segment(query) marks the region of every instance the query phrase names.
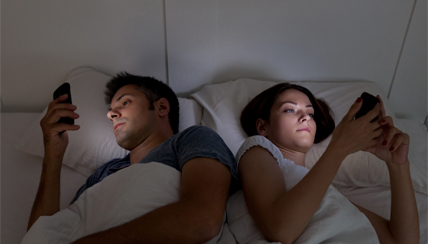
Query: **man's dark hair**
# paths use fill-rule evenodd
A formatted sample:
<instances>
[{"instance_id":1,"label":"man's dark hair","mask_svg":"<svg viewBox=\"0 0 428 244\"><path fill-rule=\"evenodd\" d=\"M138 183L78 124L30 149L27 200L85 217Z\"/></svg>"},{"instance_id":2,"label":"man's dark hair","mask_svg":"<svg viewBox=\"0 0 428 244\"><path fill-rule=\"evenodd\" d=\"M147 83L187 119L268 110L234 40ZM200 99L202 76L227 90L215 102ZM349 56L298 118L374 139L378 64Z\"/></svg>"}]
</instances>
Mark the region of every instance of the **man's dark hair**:
<instances>
[{"instance_id":1,"label":"man's dark hair","mask_svg":"<svg viewBox=\"0 0 428 244\"><path fill-rule=\"evenodd\" d=\"M134 75L130 74L126 72L120 72L114 77L106 84L105 97L105 101L107 104L111 104L113 98L117 91L121 88L126 85L137 85L140 91L142 91L146 96L150 104L149 109L153 110L154 108L153 103L161 98L164 98L168 100L170 106L170 110L168 115L170 124L174 134L178 133L179 119L179 104L178 99L176 95L169 86L158 80L152 77L146 77Z\"/></svg>"}]
</instances>

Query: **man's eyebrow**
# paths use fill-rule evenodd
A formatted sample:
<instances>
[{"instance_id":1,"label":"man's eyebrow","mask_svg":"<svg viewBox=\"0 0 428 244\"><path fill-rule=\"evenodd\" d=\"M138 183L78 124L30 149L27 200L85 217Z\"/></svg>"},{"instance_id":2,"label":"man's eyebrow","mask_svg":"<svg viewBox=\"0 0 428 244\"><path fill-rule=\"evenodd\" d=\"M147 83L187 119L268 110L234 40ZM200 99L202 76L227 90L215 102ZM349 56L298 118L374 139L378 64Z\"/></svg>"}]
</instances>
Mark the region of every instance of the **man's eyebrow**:
<instances>
[{"instance_id":1,"label":"man's eyebrow","mask_svg":"<svg viewBox=\"0 0 428 244\"><path fill-rule=\"evenodd\" d=\"M126 93L124 94L123 94L116 99L116 102L120 101L124 96L130 95L132 94Z\"/></svg>"},{"instance_id":2,"label":"man's eyebrow","mask_svg":"<svg viewBox=\"0 0 428 244\"><path fill-rule=\"evenodd\" d=\"M132 94L126 93L124 94L123 94L116 99L115 102L119 102L124 96L128 96L126 95L132 96ZM109 107L108 106L108 111L111 111L112 110L111 105L111 103Z\"/></svg>"}]
</instances>

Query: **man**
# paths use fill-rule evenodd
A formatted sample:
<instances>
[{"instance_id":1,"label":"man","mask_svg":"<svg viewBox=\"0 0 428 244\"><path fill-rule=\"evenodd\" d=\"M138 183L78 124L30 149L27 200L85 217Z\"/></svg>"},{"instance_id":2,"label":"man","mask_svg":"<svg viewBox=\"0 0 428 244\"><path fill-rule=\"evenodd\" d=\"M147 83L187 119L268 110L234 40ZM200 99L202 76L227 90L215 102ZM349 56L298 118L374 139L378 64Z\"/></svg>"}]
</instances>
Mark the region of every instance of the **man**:
<instances>
[{"instance_id":1,"label":"man","mask_svg":"<svg viewBox=\"0 0 428 244\"><path fill-rule=\"evenodd\" d=\"M161 207L120 226L82 238L74 243L203 243L215 237L221 229L228 195L234 191L238 185L238 176L233 155L219 136L209 128L201 126L195 126L177 134L179 107L176 95L168 86L152 78L136 76L121 72L107 84L106 101L111 106L106 116L113 122L113 130L118 144L131 152L125 158L112 160L99 168L87 181L77 193L74 201L88 188L120 169L136 163L160 162L180 170L182 174L180 200L172 204ZM75 113L76 106L59 102L66 100L66 94L50 103L47 113L40 123L44 137L45 154L41 180L30 218L29 229L40 216L53 214L59 211L59 192L61 164L68 141L67 132L60 134L58 132L78 130L79 125L58 124L59 117L70 117L76 119L80 116Z\"/></svg>"}]
</instances>

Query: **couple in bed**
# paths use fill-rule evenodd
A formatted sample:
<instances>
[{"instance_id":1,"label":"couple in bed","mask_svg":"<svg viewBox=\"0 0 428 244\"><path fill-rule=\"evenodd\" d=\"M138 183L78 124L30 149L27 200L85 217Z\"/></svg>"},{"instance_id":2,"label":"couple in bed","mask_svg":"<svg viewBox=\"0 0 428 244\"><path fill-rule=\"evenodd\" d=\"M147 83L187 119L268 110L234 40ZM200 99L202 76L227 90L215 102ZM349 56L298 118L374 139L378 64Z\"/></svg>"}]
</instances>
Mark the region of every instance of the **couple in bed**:
<instances>
[{"instance_id":1,"label":"couple in bed","mask_svg":"<svg viewBox=\"0 0 428 244\"><path fill-rule=\"evenodd\" d=\"M179 201L159 208L122 225L81 238L74 243L204 243L217 236L221 230L228 197L242 186L249 213L266 240L287 243L291 243L300 237L322 204L323 198L330 193L329 187L341 163L347 155L362 150L368 151L385 161L389 169L392 195L391 220L386 220L375 214L358 206L360 216L365 215L370 222L367 232L371 232L375 237L373 243L378 242L376 235L381 243L418 243L419 231L417 210L409 170L408 152L409 136L396 129L391 118L385 115L382 102L366 115L358 119L353 119L363 102L359 97L336 128L327 104L315 98L306 88L285 83L278 84L261 93L248 104L241 116L241 123L245 131L250 137L244 143L235 158L220 137L212 130L203 126L193 126L178 134L179 105L176 95L168 86L152 78L120 73L107 84L106 101L110 106L107 116L113 123L112 127L118 144L131 152L125 158L115 159L100 167L77 192L74 201L87 189L117 171L135 163L160 162L181 171L181 188ZM64 95L50 103L47 113L40 123L43 131L45 152L41 180L29 221L29 230L39 217L52 215L59 211L59 194L61 162L68 143L67 131L79 130L79 125L58 124L59 117L70 117L77 120L76 105L62 103L68 95ZM305 155L312 145L327 138L332 132L332 140L323 155L310 172L303 171Z\"/></svg>"}]
</instances>

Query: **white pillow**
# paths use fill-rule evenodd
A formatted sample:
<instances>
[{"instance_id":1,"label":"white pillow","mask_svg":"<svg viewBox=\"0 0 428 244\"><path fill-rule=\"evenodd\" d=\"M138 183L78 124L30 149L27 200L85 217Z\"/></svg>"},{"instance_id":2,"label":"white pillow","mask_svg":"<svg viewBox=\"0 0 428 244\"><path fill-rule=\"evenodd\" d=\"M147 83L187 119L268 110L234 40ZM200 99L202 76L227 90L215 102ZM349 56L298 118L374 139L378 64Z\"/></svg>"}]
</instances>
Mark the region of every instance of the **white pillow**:
<instances>
[{"instance_id":1,"label":"white pillow","mask_svg":"<svg viewBox=\"0 0 428 244\"><path fill-rule=\"evenodd\" d=\"M221 136L234 154L235 154L247 136L240 126L239 118L242 110L251 99L264 90L278 83L279 82L253 80L251 79L237 79L239 80L216 84L206 85L197 92L190 96L196 100L203 106L204 111L201 124L212 128ZM388 100L385 95L376 84L370 82L360 81L353 82L292 82L292 83L306 87L318 98L324 99L330 106L334 113L334 118L337 125L341 120L358 97L365 91L374 95L380 95L384 102L386 114L393 117L394 121L398 123L395 117ZM342 164L333 182L334 184L352 186L359 186L364 187L369 186L380 185L389 186L389 177L387 168L384 162L378 159L374 156L365 152L359 152L347 157ZM414 189L423 193L427 193L426 157L415 157L413 153L409 153L409 158L412 163L411 168ZM307 155L306 161L308 169L312 167L322 154L330 141L331 136L324 141L318 144L314 145ZM421 135L426 139L426 133ZM411 152L416 148L412 147Z\"/></svg>"},{"instance_id":2,"label":"white pillow","mask_svg":"<svg viewBox=\"0 0 428 244\"><path fill-rule=\"evenodd\" d=\"M77 131L69 131L69 143L65 153L63 163L86 176L90 175L101 165L114 158L122 157L126 155L127 151L118 145L112 131L112 125L106 116L108 108L104 101L105 84L112 78L110 76L88 67L80 67L71 71L65 81L70 83L71 87L72 101L77 107L76 112L81 116L74 122L82 127ZM30 154L42 157L44 156L43 138L41 129L39 123L47 111L47 107L39 118L32 123L15 148ZM179 97L180 109L179 131L199 123L202 116L202 107L194 100Z\"/></svg>"}]
</instances>

